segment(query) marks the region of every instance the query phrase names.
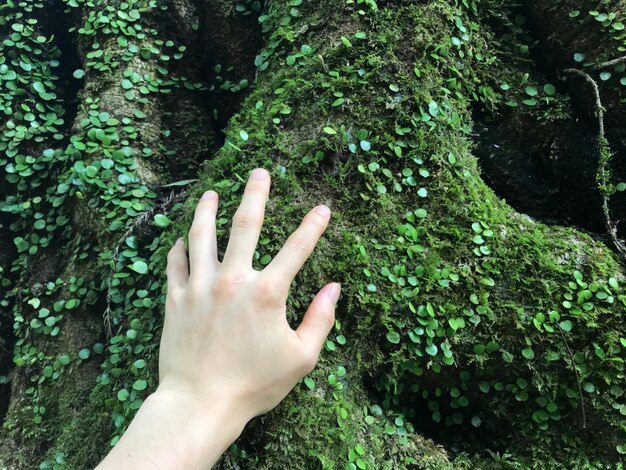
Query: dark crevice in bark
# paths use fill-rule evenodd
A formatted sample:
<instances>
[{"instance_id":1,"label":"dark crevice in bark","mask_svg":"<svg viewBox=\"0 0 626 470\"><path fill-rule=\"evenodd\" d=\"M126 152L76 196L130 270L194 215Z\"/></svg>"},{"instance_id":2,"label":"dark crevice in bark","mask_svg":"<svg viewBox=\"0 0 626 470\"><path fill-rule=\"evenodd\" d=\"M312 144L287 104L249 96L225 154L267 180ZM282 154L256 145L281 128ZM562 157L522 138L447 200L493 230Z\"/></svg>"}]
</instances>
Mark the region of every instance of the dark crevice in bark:
<instances>
[{"instance_id":1,"label":"dark crevice in bark","mask_svg":"<svg viewBox=\"0 0 626 470\"><path fill-rule=\"evenodd\" d=\"M519 211L548 224L571 225L592 233L594 237L610 243L605 228L602 210L602 198L596 182L596 174L599 154L597 145L598 129L591 92L581 80L562 80L562 69L568 56L556 46L555 33L548 34L547 24L552 24L551 20L537 14L532 2L525 2L515 14L523 15L526 20L524 27L529 34L530 56L533 62L530 72L532 77L540 83L550 83L556 86L558 93L569 97L572 114L571 118L546 119L538 120L527 114L520 103L520 109L502 107L497 118L474 106L475 153L479 159L484 179L498 195ZM612 125L606 132L612 149L621 155L626 150L626 137L618 126ZM617 219L626 219L626 196L617 193L611 201L611 207ZM626 165L617 165L613 169L615 182L626 180Z\"/></svg>"},{"instance_id":2,"label":"dark crevice in bark","mask_svg":"<svg viewBox=\"0 0 626 470\"><path fill-rule=\"evenodd\" d=\"M15 341L12 329L12 324L8 321L9 317L8 312L4 306L0 306L0 396L0 427L1 427L9 405L10 399L10 387L12 375L12 351Z\"/></svg>"},{"instance_id":3,"label":"dark crevice in bark","mask_svg":"<svg viewBox=\"0 0 626 470\"><path fill-rule=\"evenodd\" d=\"M70 18L64 11L67 7L62 0L52 0L50 7L45 8L46 13L41 24L43 31L46 36L54 35L54 43L61 53L59 66L54 69L59 78L56 84L57 88L56 92L63 102L64 116L64 124L61 133L67 135L66 131L73 121L76 115L79 101L77 97L79 91L82 87L83 80L74 78L73 74L75 70L81 68L81 63L78 53L76 42L76 33L68 32L71 25Z\"/></svg>"},{"instance_id":4,"label":"dark crevice in bark","mask_svg":"<svg viewBox=\"0 0 626 470\"><path fill-rule=\"evenodd\" d=\"M2 426L9 404L11 395L10 394L11 383L13 372L13 365L12 352L15 342L15 338L13 332L13 325L9 320L11 311L2 304L0 307L0 427Z\"/></svg>"},{"instance_id":5,"label":"dark crevice in bark","mask_svg":"<svg viewBox=\"0 0 626 470\"><path fill-rule=\"evenodd\" d=\"M70 25L69 16L63 12L66 6L62 0L49 0L38 19L38 25L42 35L51 39L53 45L60 53L57 59L58 65L51 64L53 74L57 75L55 92L57 96L56 102L63 106L63 124L57 127L59 133L65 135L63 139L45 141L28 151L34 155L46 148L61 148L69 142L68 131L77 113L78 101L77 96L83 82L73 77L73 71L81 67L76 44L76 35L69 32ZM13 301L5 294L0 299L0 427L3 422L10 403L13 372L13 350L16 340L13 329ZM24 279L28 277L21 274L22 280L18 280L20 270L11 270L11 265L18 255L13 239L14 235L11 225L19 220L19 216L1 212L0 235L2 250L0 257L0 288L7 293L16 282L26 286ZM58 167L53 167L49 176L52 181L56 178ZM37 268L33 270L33 277L42 272L41 265L37 263ZM43 196L44 185L40 190L33 191L32 196Z\"/></svg>"},{"instance_id":6,"label":"dark crevice in bark","mask_svg":"<svg viewBox=\"0 0 626 470\"><path fill-rule=\"evenodd\" d=\"M451 456L463 452L473 454L486 455L490 452L508 452L512 446L509 438L516 435L517 431L505 414L493 417L490 403L483 401L471 401L469 406L462 409L464 415L490 416L489 422L498 424L490 426L466 419L460 424L446 422L446 418L450 419L456 411L450 404L436 398L435 388L448 391L454 387L455 383L443 383L440 376L428 372L421 377L409 376L401 383L396 384L405 392L398 395L398 402L393 404L387 403L385 395L376 384L376 380L387 380L370 376L364 377L364 387L371 397L371 403L383 404L383 409L391 409L401 413L412 425L416 433L443 447ZM468 389L478 389L478 380L473 384L470 380L467 384ZM424 385L416 391L410 391L412 387L420 386ZM376 377L384 377L385 371L381 371ZM439 418L433 417L439 412ZM502 435L502 440L496 437Z\"/></svg>"},{"instance_id":7,"label":"dark crevice in bark","mask_svg":"<svg viewBox=\"0 0 626 470\"><path fill-rule=\"evenodd\" d=\"M572 67L585 70L592 74L597 83L605 110L605 127L609 128L622 129L626 109L623 105L623 87L618 84L620 74L614 72L612 78L605 81L598 78L599 70L605 70L592 65L616 59L625 54L618 51L617 41L612 37L612 28L608 29L588 13L592 9L604 9L595 2L586 2L582 4L577 1L567 0L558 5L534 0L524 0L524 12L528 20L528 25L534 37L541 45L533 49L534 60L540 70L555 77L567 79L561 82L565 91L571 96L573 107L580 116L594 116L595 102L593 94L584 81L563 73L564 69ZM610 6L611 11L619 16L625 14L626 2L615 2ZM581 63L574 60L574 53L583 53L586 59ZM625 148L619 138L610 143L619 147L622 153ZM569 13L573 10L579 10L579 15L571 19ZM605 69L613 71L612 66Z\"/></svg>"},{"instance_id":8,"label":"dark crevice in bark","mask_svg":"<svg viewBox=\"0 0 626 470\"><path fill-rule=\"evenodd\" d=\"M215 88L209 99L209 108L218 129L224 128L233 114L237 113L249 87L254 81L257 70L253 60L264 43L258 18L263 12L245 15L236 11L236 3L225 0L212 0L202 4L199 11L200 17L200 41L205 53L200 68L203 74ZM242 84L243 79L248 85Z\"/></svg>"},{"instance_id":9,"label":"dark crevice in bark","mask_svg":"<svg viewBox=\"0 0 626 470\"><path fill-rule=\"evenodd\" d=\"M7 217L2 213L0 227L0 241L2 248L0 251L0 290L2 293L0 300L0 427L2 426L10 401L10 393L11 381L13 373L13 358L12 352L16 339L13 332L12 311L12 305L6 294L10 288L12 281L10 280L9 273L11 263L17 256L16 249L9 231L4 231L8 228Z\"/></svg>"},{"instance_id":10,"label":"dark crevice in bark","mask_svg":"<svg viewBox=\"0 0 626 470\"><path fill-rule=\"evenodd\" d=\"M25 268L20 268L15 275L14 285L21 287L16 290L16 295L4 296L0 305L0 428L8 409L11 395L15 390L18 395L21 387L13 381L14 376L13 349L17 339L13 329L13 310L16 304L21 304L20 313L27 322L36 317L36 310L25 302L21 292L26 291L31 295L37 297L43 296L46 289L45 284L51 280L67 266L68 257L63 248L67 245L67 240L63 237L52 238L52 242L48 247L48 253L58 253L54 256L37 254L31 256ZM33 337L32 343L37 346L38 338ZM22 375L29 376L24 371Z\"/></svg>"},{"instance_id":11,"label":"dark crevice in bark","mask_svg":"<svg viewBox=\"0 0 626 470\"><path fill-rule=\"evenodd\" d=\"M165 161L167 179L166 183L172 183L178 181L197 178L199 165L203 161L211 158L213 154L222 144L220 133L215 127L209 116L209 110L206 106L207 95L185 89L181 89L172 93L163 99L163 106L162 129L170 133L171 140L165 144L171 153ZM196 101L199 97L204 99L200 102ZM202 113L197 113L198 108L202 109Z\"/></svg>"},{"instance_id":12,"label":"dark crevice in bark","mask_svg":"<svg viewBox=\"0 0 626 470\"><path fill-rule=\"evenodd\" d=\"M479 159L484 180L503 198L517 210L548 224L571 225L599 234L604 230L601 206L601 196L595 184L595 174L597 163L597 149L595 145L596 130L592 121L579 119L577 123L572 120L540 123L512 111L497 121L488 121L482 117L476 118L475 130L476 148L475 153Z\"/></svg>"},{"instance_id":13,"label":"dark crevice in bark","mask_svg":"<svg viewBox=\"0 0 626 470\"><path fill-rule=\"evenodd\" d=\"M163 112L162 119L162 130L170 133L171 141L166 142L164 146L174 150L165 161L168 182L179 180L194 179L197 175L198 165L212 155L223 143L215 122L211 119L210 92L189 88L185 85L162 97ZM177 43L186 47L182 59L170 63L169 69L172 75L186 78L191 84L202 84L203 88L209 89L208 77L203 69L203 64L206 60L206 52L200 40L198 17L198 2L191 0L171 0L167 15L160 21L165 30L172 31Z\"/></svg>"}]
</instances>

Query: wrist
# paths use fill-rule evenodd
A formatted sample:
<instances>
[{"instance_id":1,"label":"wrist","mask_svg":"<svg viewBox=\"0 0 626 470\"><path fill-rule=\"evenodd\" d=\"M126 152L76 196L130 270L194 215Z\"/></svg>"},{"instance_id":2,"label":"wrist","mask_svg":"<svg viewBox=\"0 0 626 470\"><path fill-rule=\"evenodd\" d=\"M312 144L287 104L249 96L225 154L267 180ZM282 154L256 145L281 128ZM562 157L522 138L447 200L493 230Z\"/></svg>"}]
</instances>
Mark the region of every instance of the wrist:
<instances>
[{"instance_id":1,"label":"wrist","mask_svg":"<svg viewBox=\"0 0 626 470\"><path fill-rule=\"evenodd\" d=\"M250 409L249 400L235 394L226 392L222 389L205 391L201 394L197 389L183 383L169 380L163 380L151 395L153 402L158 402L160 406L171 408L190 418L199 421L215 421L214 416L220 419L225 418L233 422L234 427L243 429L248 422L257 415Z\"/></svg>"},{"instance_id":2,"label":"wrist","mask_svg":"<svg viewBox=\"0 0 626 470\"><path fill-rule=\"evenodd\" d=\"M230 401L217 399L200 401L195 396L159 386L144 402L141 408L151 415L160 417L156 422L167 423L173 439L172 446L179 449L179 452L191 461L206 464L209 469L224 451L240 436L249 419ZM196 467L192 464L188 468L206 468L201 466Z\"/></svg>"},{"instance_id":3,"label":"wrist","mask_svg":"<svg viewBox=\"0 0 626 470\"><path fill-rule=\"evenodd\" d=\"M211 468L227 448L238 438L247 422L245 415L239 412L230 400L200 401L193 398L193 394L189 394L167 387L158 387L144 402L120 440L97 468L101 470L128 468L143 470L161 468L202 470Z\"/></svg>"}]
</instances>

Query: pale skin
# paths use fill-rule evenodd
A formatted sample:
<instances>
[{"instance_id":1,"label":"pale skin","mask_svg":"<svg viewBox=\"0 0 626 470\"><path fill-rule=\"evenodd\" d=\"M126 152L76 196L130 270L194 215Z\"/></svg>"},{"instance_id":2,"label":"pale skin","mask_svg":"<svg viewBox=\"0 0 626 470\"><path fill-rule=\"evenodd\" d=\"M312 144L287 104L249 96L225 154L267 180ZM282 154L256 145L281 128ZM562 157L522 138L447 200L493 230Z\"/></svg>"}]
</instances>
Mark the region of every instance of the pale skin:
<instances>
[{"instance_id":1,"label":"pale skin","mask_svg":"<svg viewBox=\"0 0 626 470\"><path fill-rule=\"evenodd\" d=\"M273 409L303 377L315 369L323 343L334 324L335 308L340 292L339 283L326 284L315 296L297 329L291 329L286 318L286 303L291 283L313 250L329 222L330 209L322 204L307 213L297 230L290 236L274 259L260 272L251 267L264 218L265 204L270 190L270 174L262 168L253 171L247 183L241 203L234 216L229 240L222 262L218 260L215 222L219 196L213 191L206 191L198 203L189 233L189 257L181 238L169 251L167 262L167 294L164 323L159 352L159 386L144 402L123 436L96 469L101 470L210 469L220 456L236 439L250 420Z\"/></svg>"}]
</instances>

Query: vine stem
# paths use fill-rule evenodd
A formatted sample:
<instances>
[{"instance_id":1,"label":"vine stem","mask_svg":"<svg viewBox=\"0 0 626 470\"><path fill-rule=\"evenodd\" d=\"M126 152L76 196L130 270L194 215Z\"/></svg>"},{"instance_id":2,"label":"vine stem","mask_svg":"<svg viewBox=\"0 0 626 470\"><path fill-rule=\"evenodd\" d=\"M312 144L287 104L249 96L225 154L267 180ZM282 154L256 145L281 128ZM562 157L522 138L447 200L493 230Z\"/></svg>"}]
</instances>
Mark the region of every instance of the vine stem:
<instances>
[{"instance_id":1,"label":"vine stem","mask_svg":"<svg viewBox=\"0 0 626 470\"><path fill-rule=\"evenodd\" d=\"M126 231L120 238L117 243L114 252L110 258L113 263L113 270L115 270L115 264L119 255L119 251L126 239L142 227L144 227L156 210L163 210L166 214L169 207L186 195L186 189L177 193L173 190L163 202L142 213ZM111 316L112 312L111 303L111 280L112 276L108 276L107 281L106 308L103 314L103 321L108 341L112 338L112 325Z\"/></svg>"},{"instance_id":2,"label":"vine stem","mask_svg":"<svg viewBox=\"0 0 626 470\"><path fill-rule=\"evenodd\" d=\"M571 350L561 327L557 323L557 327L558 327L567 350L570 357L572 368L574 371L576 377L579 393L581 405L582 419L582 428L585 429L586 427L586 415L583 396L581 383L574 359L573 354Z\"/></svg>"},{"instance_id":3,"label":"vine stem","mask_svg":"<svg viewBox=\"0 0 626 470\"><path fill-rule=\"evenodd\" d=\"M594 70L598 70L604 68L610 67L618 64L622 62L626 62L626 56L623 56L616 59L599 64L593 67Z\"/></svg>"},{"instance_id":4,"label":"vine stem","mask_svg":"<svg viewBox=\"0 0 626 470\"><path fill-rule=\"evenodd\" d=\"M599 124L599 136L602 140L605 136L604 123L604 113L602 105L598 86L594 79L590 75L580 69L569 68L564 70L565 73L569 73L578 75L588 82L592 87L594 93L596 114Z\"/></svg>"},{"instance_id":5,"label":"vine stem","mask_svg":"<svg viewBox=\"0 0 626 470\"><path fill-rule=\"evenodd\" d=\"M602 207L605 218L605 227L622 259L626 261L626 246L623 241L619 239L617 232L618 228L617 223L612 220L609 207L610 193L607 188L610 186L610 176L609 163L613 155L610 150L608 142L605 136L604 117L604 109L602 105L599 88L595 80L587 73L581 70L572 68L568 68L563 72L577 75L583 78L592 87L595 101L595 112L598 119L599 130L598 133L598 142L600 153L596 177L596 181L602 197ZM615 64L623 60L626 60L626 56L600 65L605 66L608 64Z\"/></svg>"}]
</instances>

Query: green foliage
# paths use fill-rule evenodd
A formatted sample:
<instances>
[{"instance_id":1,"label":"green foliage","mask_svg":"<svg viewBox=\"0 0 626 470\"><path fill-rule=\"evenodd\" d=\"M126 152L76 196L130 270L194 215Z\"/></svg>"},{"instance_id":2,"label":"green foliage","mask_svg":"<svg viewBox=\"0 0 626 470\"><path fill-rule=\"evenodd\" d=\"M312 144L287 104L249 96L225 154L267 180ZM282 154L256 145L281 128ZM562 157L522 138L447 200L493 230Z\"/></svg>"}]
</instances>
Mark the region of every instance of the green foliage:
<instances>
[{"instance_id":1,"label":"green foliage","mask_svg":"<svg viewBox=\"0 0 626 470\"><path fill-rule=\"evenodd\" d=\"M439 2L440 13L425 7L379 11L363 38L373 38L362 44L342 28L319 60L314 57L289 60L299 44L291 44L298 22L279 6L272 6L262 23L270 41L257 57L260 82L226 132L231 139L238 130L254 128L262 141L240 147L226 146L208 166L206 175L243 173L250 166L289 161L288 169L275 165L275 194L288 208L291 195L304 185L314 193L334 189L337 231L346 234L342 260L324 252L302 279L318 279L317 270L334 269L352 289L352 303L346 314L346 344L362 344L357 370L370 370L383 410L400 413L408 421L422 421L422 409L429 408L433 422L442 426L442 434L502 436L505 446L514 427L524 438L524 448L515 451L537 460L550 451L553 461L567 461L567 450L585 445L579 438L581 406L611 428L603 445L614 448L623 431L617 404L606 400L607 382L614 385L623 380L624 350L613 332L623 330L624 295L611 283L620 270L614 260L594 257L595 247L581 248L582 238L569 231L546 228L514 215L479 182L464 139L472 126L464 112L469 96L491 107L518 101L544 120L568 113L567 100L552 83L532 83L527 75L501 77L499 59L480 48L484 24ZM581 269L574 256L584 260L586 282L599 294L592 308L570 289ZM272 232L284 233L288 218L269 213L266 250L279 249ZM323 467L341 466L328 447L304 440ZM345 193L337 184L318 182L309 175L337 164L338 179L351 190ZM340 404L338 420L351 416L338 392L346 393L335 372L327 372L334 399ZM367 219L377 213L376 223L353 226L355 220L341 214L368 203ZM324 350L328 361L349 361L331 335ZM411 70L398 58L403 50L426 50ZM358 465L353 432L342 435L350 465ZM591 342L611 344L609 356L600 357ZM470 56L474 67L463 74L453 70ZM290 417L310 413L289 400ZM571 313L563 304L570 295L582 312ZM302 389L319 392L321 373ZM448 31L450 23L460 32L454 39L433 31ZM281 450L273 447L273 453L259 458L276 463ZM278 46L288 40L286 68ZM306 116L319 115L318 127L309 126ZM300 164L287 159L292 153L305 155ZM315 50L323 50L307 35L307 43ZM597 323L602 322L603 338L598 338ZM503 432L503 417L513 424ZM273 80L261 81L269 69ZM420 37L420 44L411 44L410 37ZM597 458L592 446L583 451ZM463 201L451 207L444 201ZM478 451L468 443L466 452ZM383 429L395 432L388 422ZM366 29L359 23L351 29Z\"/></svg>"},{"instance_id":2,"label":"green foliage","mask_svg":"<svg viewBox=\"0 0 626 470\"><path fill-rule=\"evenodd\" d=\"M43 3L12 5L2 13L18 26L2 44L0 66L2 110L11 117L0 139L2 177L0 210L7 214L15 255L8 274L1 277L17 340L13 354L16 367L28 369L23 408L10 415L5 430L16 442L45 442L48 454L41 468L88 467L104 446L115 443L157 381L157 339L162 320L165 256L175 237L187 232L197 197L205 189L217 189L222 197L217 222L220 248L249 170L258 165L271 169L274 185L265 225L254 261L258 270L268 263L307 208L323 200L333 202L333 225L298 278L289 306L289 321L296 323L317 288L331 278L343 281L345 298L317 368L276 411L253 425L250 438L231 449L228 456L237 466L287 468L295 463L330 468L451 468L447 453L419 435L432 424L440 437L465 435L464 444L452 446L460 466L531 463L592 461L624 448L624 370L625 350L623 272L603 246L572 230L547 228L514 213L482 183L468 138L472 131L470 101L491 109L520 106L545 120L566 113L567 100L553 84L509 68L490 25L496 20L507 30L505 46L528 61L528 45L522 41L524 20L503 14L498 2L434 2L381 7L372 0L351 0L318 6L298 0L271 3L259 18L267 40L255 61L259 73L254 84L227 78L230 67L215 65L215 83L208 91L251 91L225 131L225 146L203 168L187 202L160 203L169 194L152 175L151 160L163 161L175 154L142 140L150 126L152 100L177 88L203 89L175 74L172 60L182 58L186 48L153 28L144 15L155 3L137 0L103 7L83 0L65 0L68 10L81 8L83 23L75 30L87 52L73 78L86 80L76 131L69 137L51 68L58 66L59 52L33 26L40 20L22 21L20 17ZM62 277L50 282L43 271L28 288L18 278L23 270L36 276L36 260L48 247L62 250ZM87 327L74 339L67 325L101 306L112 333L99 339ZM96 74L112 79L114 93L124 97L124 107L103 109ZM486 434L509 450L505 456L489 454L478 441ZM243 15L259 11L258 2L244 1L234 7ZM105 37L122 49L116 56L103 47ZM78 373L90 378L74 396ZM591 434L581 434L584 406ZM81 418L55 428L68 415L70 410ZM323 23L319 32L309 22L312 17ZM101 331L99 310L92 330ZM324 19L309 15L324 7ZM139 73L139 63L153 73Z\"/></svg>"},{"instance_id":3,"label":"green foliage","mask_svg":"<svg viewBox=\"0 0 626 470\"><path fill-rule=\"evenodd\" d=\"M586 66L593 66L600 69L597 77L602 81L609 81L612 77L622 85L626 84L626 78L624 74L626 66L623 61L613 62L626 54L626 34L624 34L626 17L623 11L603 1L602 8L607 8L607 10L592 9L585 12L578 9L570 11L568 16L572 19L572 26L583 24L588 18L592 18L600 25L599 30L605 42L600 50L590 51L576 51L573 55L573 60Z\"/></svg>"},{"instance_id":4,"label":"green foliage","mask_svg":"<svg viewBox=\"0 0 626 470\"><path fill-rule=\"evenodd\" d=\"M163 158L172 152L162 144L157 148L146 140L150 94L167 94L179 88L199 89L203 87L170 71L170 61L182 59L185 46L158 37L159 32L149 28L142 14L156 6L152 1L133 1L103 8L90 2L68 0L67 7L84 9L84 24L76 31L87 52L82 65L72 76L93 84L84 89L73 134L65 119L66 91L58 90L60 54L52 37L45 36L44 2L8 2L0 6L3 24L11 24L12 34L0 46L0 108L4 116L0 141L0 210L4 216L0 228L12 243L11 264L5 272L0 271L3 294L2 307L13 314L11 319L0 318L1 323L11 322L16 339L12 357L16 367L29 370L22 408L4 424L9 435L28 446L50 442L61 432L47 423L67 405L60 400L86 389L95 393L102 387L118 398L128 389L127 400L104 411L98 419L106 418L121 433L147 393L148 381L154 381L146 346L153 337L158 306L163 304L162 282L154 280L163 270L153 266L163 258L161 246L168 246L161 231L171 223L166 214L154 214L154 230L137 237L133 232L143 225L163 193L146 181L146 165L140 159ZM104 345L91 331L80 338L68 339L78 319L88 314L105 295L107 299L106 318L115 332ZM93 77L109 73L128 101L114 109L100 96ZM98 456L75 446L66 458L78 468ZM40 468L62 468L63 454L49 448L50 457ZM122 49L115 55L105 54L101 44L111 36ZM97 380L80 364L99 363L108 358ZM76 387L74 375L83 373L89 380ZM144 74L137 66L143 62L151 64L151 74ZM148 276L145 286L132 276ZM129 367L122 374L121 361L128 361ZM59 437L59 446L72 445ZM76 400L89 400L88 392ZM62 420L72 419L68 409ZM11 374L0 378L4 382L11 380ZM59 350L58 344L72 349Z\"/></svg>"}]
</instances>

